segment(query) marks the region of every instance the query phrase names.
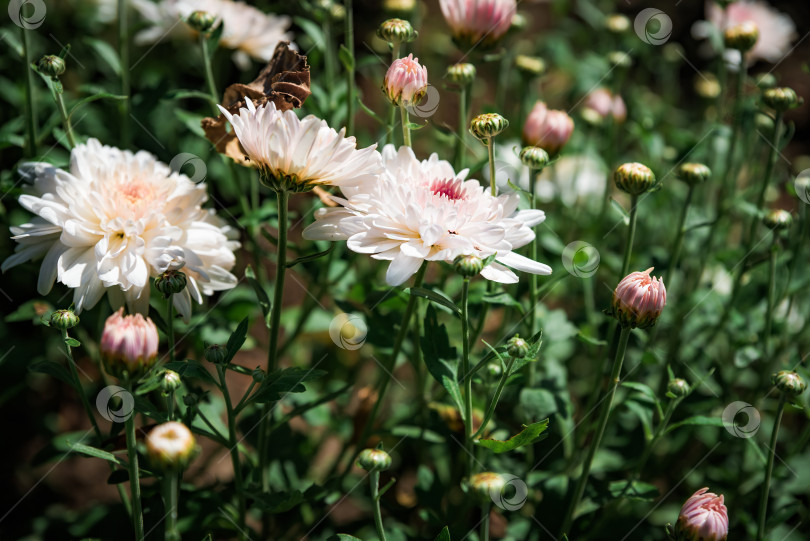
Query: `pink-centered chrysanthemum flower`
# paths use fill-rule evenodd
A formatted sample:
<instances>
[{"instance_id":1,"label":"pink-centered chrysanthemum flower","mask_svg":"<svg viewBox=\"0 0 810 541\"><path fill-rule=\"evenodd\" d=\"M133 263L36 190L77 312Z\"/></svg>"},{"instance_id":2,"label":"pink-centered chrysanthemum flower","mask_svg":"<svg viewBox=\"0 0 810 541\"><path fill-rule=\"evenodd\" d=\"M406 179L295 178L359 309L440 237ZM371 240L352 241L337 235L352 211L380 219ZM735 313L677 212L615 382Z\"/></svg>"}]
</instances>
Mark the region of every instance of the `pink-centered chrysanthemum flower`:
<instances>
[{"instance_id":1,"label":"pink-centered chrysanthemum flower","mask_svg":"<svg viewBox=\"0 0 810 541\"><path fill-rule=\"evenodd\" d=\"M236 135L249 158L261 173L263 182L269 186L298 192L309 190L318 185L349 187L375 183L382 169L379 152L376 151L376 144L364 149L357 149L354 136L345 137L345 128L338 132L328 126L326 122L312 115L299 119L293 110L279 111L273 102L269 102L257 109L249 98L245 98L247 107L240 109L238 114L232 115L220 105L220 110L232 125Z\"/></svg>"},{"instance_id":2,"label":"pink-centered chrysanthemum flower","mask_svg":"<svg viewBox=\"0 0 810 541\"><path fill-rule=\"evenodd\" d=\"M10 229L18 243L16 253L2 263L3 271L28 260L44 256L39 275L38 292L43 295L49 292L56 280L74 290L73 302L77 313L93 307L106 292L114 309L127 304L131 312L146 313L149 305L150 279L169 269L181 269L186 274L188 286L180 293L173 295L174 305L186 320L190 317L192 300L202 304L203 296L234 287L237 281L230 271L235 263L234 251L240 244L230 239L236 235L212 210L201 208L207 199L206 184L193 182L187 176L173 170L145 151L134 153L103 145L94 138L78 146L72 150L69 172L45 163L31 163L20 166L21 176L28 182L27 193L18 199L22 206L37 215L31 222Z\"/></svg>"},{"instance_id":3,"label":"pink-centered chrysanthemum flower","mask_svg":"<svg viewBox=\"0 0 810 541\"><path fill-rule=\"evenodd\" d=\"M409 56L395 60L390 66L385 76L383 89L391 102L396 105L410 106L419 103L424 96L428 85L428 72L426 67L419 64L418 59L409 54Z\"/></svg>"},{"instance_id":4,"label":"pink-centered chrysanthemum flower","mask_svg":"<svg viewBox=\"0 0 810 541\"><path fill-rule=\"evenodd\" d=\"M666 290L662 279L651 277L650 273L654 268L650 268L645 271L631 273L622 280L615 289L613 297L613 314L623 326L633 328L637 327L643 329L654 325L661 313L666 303Z\"/></svg>"},{"instance_id":5,"label":"pink-centered chrysanthemum flower","mask_svg":"<svg viewBox=\"0 0 810 541\"><path fill-rule=\"evenodd\" d=\"M585 99L584 104L584 108L593 111L597 116L603 120L612 117L615 122L620 123L625 121L627 113L625 103L620 95L615 95L609 90L605 88L599 88L589 93Z\"/></svg>"},{"instance_id":6,"label":"pink-centered chrysanthemum flower","mask_svg":"<svg viewBox=\"0 0 810 541\"><path fill-rule=\"evenodd\" d=\"M103 364L108 373L119 378L125 377L136 378L146 373L154 364L157 358L159 339L156 326L150 318L145 318L140 314L128 315L124 316L122 307L106 320L99 347Z\"/></svg>"},{"instance_id":7,"label":"pink-centered chrysanthemum flower","mask_svg":"<svg viewBox=\"0 0 810 541\"><path fill-rule=\"evenodd\" d=\"M454 38L465 46L471 47L476 45L489 46L495 44L509 29L516 11L516 0L440 0L440 7L445 19L450 27Z\"/></svg>"},{"instance_id":8,"label":"pink-centered chrysanthemum flower","mask_svg":"<svg viewBox=\"0 0 810 541\"><path fill-rule=\"evenodd\" d=\"M702 488L694 493L685 503L681 509L676 527L678 538L693 541L726 541L728 534L728 514L723 495L718 496L714 493L708 492L709 488Z\"/></svg>"},{"instance_id":9,"label":"pink-centered chrysanthemum flower","mask_svg":"<svg viewBox=\"0 0 810 541\"><path fill-rule=\"evenodd\" d=\"M135 43L142 45L160 41L170 36L182 36L191 37L192 33L184 21L192 12L201 11L209 13L216 18L215 25L222 23L224 27L219 44L223 47L235 50L233 59L242 70L250 68L250 57L266 62L271 58L278 42L292 40L292 34L288 31L291 23L290 17L267 14L255 7L244 2L229 0L162 0L156 3L151 0L133 0L134 7L151 26L135 34Z\"/></svg>"},{"instance_id":10,"label":"pink-centered chrysanthemum flower","mask_svg":"<svg viewBox=\"0 0 810 541\"><path fill-rule=\"evenodd\" d=\"M779 12L767 3L757 0L741 0L730 3L725 10L718 4L711 0L706 3L706 15L709 23L721 32L746 22L754 22L759 32L759 36L753 48L745 54L748 61L764 60L771 63L779 62L784 56L790 52L791 44L796 37L796 28L791 18L786 14ZM740 57L739 51L726 50L727 60L734 65L739 65ZM696 25L693 32L699 37L707 37L708 31L700 25Z\"/></svg>"},{"instance_id":11,"label":"pink-centered chrysanthemum flower","mask_svg":"<svg viewBox=\"0 0 810 541\"><path fill-rule=\"evenodd\" d=\"M518 194L507 194L494 197L475 180L466 180L467 170L455 173L451 165L434 154L420 162L409 147L403 146L397 151L393 145L387 145L382 153L385 172L377 183L363 189L342 189L345 199L335 198L342 206L337 208L321 209L316 214L316 221L304 231L305 238L316 240L347 240L347 246L355 252L369 254L372 258L390 261L385 278L389 285L401 285L420 268L424 261L439 261L452 262L458 255L474 255L483 258L496 254L495 261L482 270L481 275L488 279L504 283L514 283L519 279L509 268L536 274L551 274L551 268L512 251L531 242L535 235L531 228L546 219L541 210L517 210Z\"/></svg>"},{"instance_id":12,"label":"pink-centered chrysanthemum flower","mask_svg":"<svg viewBox=\"0 0 810 541\"><path fill-rule=\"evenodd\" d=\"M194 456L196 449L196 441L190 429L182 423L174 421L170 421L161 424L152 429L145 438L146 450L151 464L156 467L166 469L172 469L185 468Z\"/></svg>"},{"instance_id":13,"label":"pink-centered chrysanthemum flower","mask_svg":"<svg viewBox=\"0 0 810 541\"><path fill-rule=\"evenodd\" d=\"M569 141L574 129L574 123L570 116L563 111L557 110L550 110L544 102L537 102L526 118L523 129L523 139L525 144L541 147L552 155L557 153Z\"/></svg>"}]
</instances>

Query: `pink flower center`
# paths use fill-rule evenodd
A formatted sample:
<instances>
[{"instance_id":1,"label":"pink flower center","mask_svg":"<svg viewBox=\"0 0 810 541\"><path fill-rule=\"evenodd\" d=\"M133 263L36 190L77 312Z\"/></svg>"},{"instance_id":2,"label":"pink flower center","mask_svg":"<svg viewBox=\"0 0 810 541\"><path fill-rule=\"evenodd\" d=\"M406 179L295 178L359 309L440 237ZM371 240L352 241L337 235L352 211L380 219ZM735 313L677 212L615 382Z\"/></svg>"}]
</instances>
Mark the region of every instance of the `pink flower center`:
<instances>
[{"instance_id":1,"label":"pink flower center","mask_svg":"<svg viewBox=\"0 0 810 541\"><path fill-rule=\"evenodd\" d=\"M454 201L461 200L466 198L463 188L462 181L459 179L436 179L431 182L430 187L431 192L435 195L442 196Z\"/></svg>"}]
</instances>

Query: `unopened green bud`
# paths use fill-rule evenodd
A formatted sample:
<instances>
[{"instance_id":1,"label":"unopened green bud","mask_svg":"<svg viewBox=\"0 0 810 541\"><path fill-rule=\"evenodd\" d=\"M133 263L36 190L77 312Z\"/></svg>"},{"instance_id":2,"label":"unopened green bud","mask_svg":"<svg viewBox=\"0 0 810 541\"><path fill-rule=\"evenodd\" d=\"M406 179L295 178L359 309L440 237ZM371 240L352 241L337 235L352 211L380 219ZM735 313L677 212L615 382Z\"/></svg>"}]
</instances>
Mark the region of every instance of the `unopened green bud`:
<instances>
[{"instance_id":1,"label":"unopened green bud","mask_svg":"<svg viewBox=\"0 0 810 541\"><path fill-rule=\"evenodd\" d=\"M631 27L631 22L629 18L622 14L611 14L605 20L605 26L611 33L620 34L627 32Z\"/></svg>"},{"instance_id":2,"label":"unopened green bud","mask_svg":"<svg viewBox=\"0 0 810 541\"><path fill-rule=\"evenodd\" d=\"M676 378L669 381L667 388L668 392L673 395L677 398L681 398L687 395L690 391L690 387L687 381L680 378Z\"/></svg>"},{"instance_id":3,"label":"unopened green bud","mask_svg":"<svg viewBox=\"0 0 810 541\"><path fill-rule=\"evenodd\" d=\"M55 55L48 55L41 57L37 64L37 69L43 74L51 77L56 78L63 74L65 71L66 66L63 58Z\"/></svg>"},{"instance_id":4,"label":"unopened green bud","mask_svg":"<svg viewBox=\"0 0 810 541\"><path fill-rule=\"evenodd\" d=\"M205 349L204 356L207 361L216 364L222 364L227 360L228 354L227 348L225 346L218 344L212 344Z\"/></svg>"},{"instance_id":5,"label":"unopened green bud","mask_svg":"<svg viewBox=\"0 0 810 541\"><path fill-rule=\"evenodd\" d=\"M515 67L523 74L536 77L542 75L546 70L546 65L544 60L540 57L525 55L517 55L515 59Z\"/></svg>"},{"instance_id":6,"label":"unopened green bud","mask_svg":"<svg viewBox=\"0 0 810 541\"><path fill-rule=\"evenodd\" d=\"M619 166L614 173L614 181L617 187L628 194L636 196L641 194L647 191L655 185L656 179L654 174L650 168L640 163L626 163Z\"/></svg>"},{"instance_id":7,"label":"unopened green bud","mask_svg":"<svg viewBox=\"0 0 810 541\"><path fill-rule=\"evenodd\" d=\"M518 336L520 335L516 335L510 339L507 344L507 354L514 358L523 358L527 356L529 352L529 344L523 339Z\"/></svg>"},{"instance_id":8,"label":"unopened green bud","mask_svg":"<svg viewBox=\"0 0 810 541\"><path fill-rule=\"evenodd\" d=\"M731 27L725 30L724 35L725 46L730 49L734 49L744 53L752 49L756 43L759 37L759 31L757 25L752 21L745 21L740 24Z\"/></svg>"},{"instance_id":9,"label":"unopened green bud","mask_svg":"<svg viewBox=\"0 0 810 541\"><path fill-rule=\"evenodd\" d=\"M392 18L381 23L377 30L377 34L381 39L394 45L402 43L408 43L416 39L419 34L413 28L409 21L397 18Z\"/></svg>"},{"instance_id":10,"label":"unopened green bud","mask_svg":"<svg viewBox=\"0 0 810 541\"><path fill-rule=\"evenodd\" d=\"M763 221L766 226L767 227L776 231L788 229L792 225L793 219L792 215L788 211L781 209L771 210L764 218Z\"/></svg>"},{"instance_id":11,"label":"unopened green bud","mask_svg":"<svg viewBox=\"0 0 810 541\"><path fill-rule=\"evenodd\" d=\"M474 65L469 63L458 63L448 67L446 73L448 79L453 83L464 86L471 84L474 80L476 76L476 69Z\"/></svg>"},{"instance_id":12,"label":"unopened green bud","mask_svg":"<svg viewBox=\"0 0 810 541\"><path fill-rule=\"evenodd\" d=\"M187 280L186 275L182 272L174 270L168 270L159 275L155 280L156 289L164 295L164 298L168 298L172 295L182 292L185 288L187 284Z\"/></svg>"},{"instance_id":13,"label":"unopened green bud","mask_svg":"<svg viewBox=\"0 0 810 541\"><path fill-rule=\"evenodd\" d=\"M384 471L390 468L392 460L388 453L380 449L369 449L364 450L360 453L356 462L357 466L367 471Z\"/></svg>"},{"instance_id":14,"label":"unopened green bud","mask_svg":"<svg viewBox=\"0 0 810 541\"><path fill-rule=\"evenodd\" d=\"M257 368L252 372L252 376L253 380L257 383L261 383L264 380L265 374L263 370L259 368Z\"/></svg>"},{"instance_id":15,"label":"unopened green bud","mask_svg":"<svg viewBox=\"0 0 810 541\"><path fill-rule=\"evenodd\" d=\"M191 28L201 33L206 33L210 31L214 25L216 21L215 15L206 11L198 10L193 12L187 17L186 22Z\"/></svg>"},{"instance_id":16,"label":"unopened green bud","mask_svg":"<svg viewBox=\"0 0 810 541\"><path fill-rule=\"evenodd\" d=\"M769 73L764 73L759 75L756 79L756 84L759 88L764 90L776 87L777 83L777 79L773 74Z\"/></svg>"},{"instance_id":17,"label":"unopened green bud","mask_svg":"<svg viewBox=\"0 0 810 541\"><path fill-rule=\"evenodd\" d=\"M800 105L803 101L792 88L786 87L769 88L763 92L762 99L763 103L776 111L783 112Z\"/></svg>"},{"instance_id":18,"label":"unopened green bud","mask_svg":"<svg viewBox=\"0 0 810 541\"><path fill-rule=\"evenodd\" d=\"M496 113L488 113L475 116L472 120L470 127L471 132L477 139L484 140L496 136L505 130L509 125L509 121L501 115Z\"/></svg>"},{"instance_id":19,"label":"unopened green bud","mask_svg":"<svg viewBox=\"0 0 810 541\"><path fill-rule=\"evenodd\" d=\"M51 315L49 322L50 326L63 330L67 330L77 325L81 319L70 309L55 310Z\"/></svg>"},{"instance_id":20,"label":"unopened green bud","mask_svg":"<svg viewBox=\"0 0 810 541\"><path fill-rule=\"evenodd\" d=\"M690 186L694 186L702 183L708 180L711 176L711 171L708 166L701 163L683 163L678 169L677 173L679 178Z\"/></svg>"},{"instance_id":21,"label":"unopened green bud","mask_svg":"<svg viewBox=\"0 0 810 541\"><path fill-rule=\"evenodd\" d=\"M773 375L772 378L773 383L781 392L790 397L794 397L803 393L806 389L807 385L803 378L799 374L794 371L783 370Z\"/></svg>"},{"instance_id":22,"label":"unopened green bud","mask_svg":"<svg viewBox=\"0 0 810 541\"><path fill-rule=\"evenodd\" d=\"M503 372L503 368L499 362L491 362L487 364L486 368L489 375L494 378L497 378L501 376Z\"/></svg>"},{"instance_id":23,"label":"unopened green bud","mask_svg":"<svg viewBox=\"0 0 810 541\"><path fill-rule=\"evenodd\" d=\"M520 159L523 164L533 170L538 170L544 168L550 162L550 158L547 152L542 148L535 146L527 146L522 149L520 153Z\"/></svg>"},{"instance_id":24,"label":"unopened green bud","mask_svg":"<svg viewBox=\"0 0 810 541\"><path fill-rule=\"evenodd\" d=\"M461 255L456 257L453 264L454 266L454 270L461 276L465 278L470 278L480 273L483 268L483 260L477 256L471 255Z\"/></svg>"},{"instance_id":25,"label":"unopened green bud","mask_svg":"<svg viewBox=\"0 0 810 541\"><path fill-rule=\"evenodd\" d=\"M161 385L162 390L166 393L172 392L179 388L182 383L181 376L177 372L168 369L163 372L163 375Z\"/></svg>"}]
</instances>

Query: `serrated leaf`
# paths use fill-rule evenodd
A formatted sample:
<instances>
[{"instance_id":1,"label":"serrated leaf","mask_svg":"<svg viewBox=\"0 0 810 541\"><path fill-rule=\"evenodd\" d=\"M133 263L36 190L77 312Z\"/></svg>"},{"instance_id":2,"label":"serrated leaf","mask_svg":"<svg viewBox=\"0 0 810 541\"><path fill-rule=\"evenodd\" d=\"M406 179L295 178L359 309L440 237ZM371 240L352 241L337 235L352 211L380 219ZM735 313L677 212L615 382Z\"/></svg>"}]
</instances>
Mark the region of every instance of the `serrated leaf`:
<instances>
[{"instance_id":1,"label":"serrated leaf","mask_svg":"<svg viewBox=\"0 0 810 541\"><path fill-rule=\"evenodd\" d=\"M419 287L412 287L408 289L410 294L425 298L449 309L459 317L461 314L461 310L458 306L454 304L452 300L442 294L435 291Z\"/></svg>"},{"instance_id":2,"label":"serrated leaf","mask_svg":"<svg viewBox=\"0 0 810 541\"><path fill-rule=\"evenodd\" d=\"M504 453L524 446L533 444L547 437L547 434L542 434L548 429L549 419L547 419L525 426L519 433L504 441L492 439L485 439L477 440L475 443L496 453Z\"/></svg>"},{"instance_id":3,"label":"serrated leaf","mask_svg":"<svg viewBox=\"0 0 810 541\"><path fill-rule=\"evenodd\" d=\"M424 323L424 336L420 337L420 345L427 368L430 373L448 392L459 411L463 411L461 393L458 381L458 363L456 351L450 344L446 328L443 324L438 323L436 310L433 305L429 305L426 311Z\"/></svg>"}]
</instances>

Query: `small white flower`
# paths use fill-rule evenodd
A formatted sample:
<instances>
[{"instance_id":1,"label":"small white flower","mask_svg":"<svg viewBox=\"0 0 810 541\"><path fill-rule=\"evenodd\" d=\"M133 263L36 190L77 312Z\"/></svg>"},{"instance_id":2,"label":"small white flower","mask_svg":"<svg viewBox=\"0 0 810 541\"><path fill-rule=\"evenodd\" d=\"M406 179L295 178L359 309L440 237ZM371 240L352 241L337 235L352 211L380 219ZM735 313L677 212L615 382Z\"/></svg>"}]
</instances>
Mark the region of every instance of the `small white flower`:
<instances>
[{"instance_id":1,"label":"small white flower","mask_svg":"<svg viewBox=\"0 0 810 541\"><path fill-rule=\"evenodd\" d=\"M382 170L380 158L375 145L357 150L354 136L345 137L345 128L338 132L328 126L326 122L312 115L299 119L293 110L279 111L272 101L258 108L246 97L247 108L241 108L237 115L233 115L220 106L220 110L232 125L238 139L250 159L262 172L263 182L273 185L277 184L293 191L306 191L318 185L339 186L343 188L375 183Z\"/></svg>"},{"instance_id":2,"label":"small white flower","mask_svg":"<svg viewBox=\"0 0 810 541\"><path fill-rule=\"evenodd\" d=\"M539 274L551 274L551 269L547 265L533 261L511 250L529 244L535 237L531 227L542 222L546 215L540 210L517 211L519 196L511 193L494 197L475 180L465 180L468 173L466 169L456 175L451 165L434 154L420 162L409 147L401 147L398 151L390 144L381 152L386 171L377 183L360 189L343 190L346 199L335 198L343 207L318 210L315 222L304 231L305 238L316 240L347 240L348 247L355 252L368 254L375 259L391 261L386 274L386 282L391 285L402 284L417 271L424 261L452 261L459 255L474 255L483 258L496 254L496 260L482 270L481 275L488 279L504 283L515 283L519 279L509 268Z\"/></svg>"},{"instance_id":3,"label":"small white flower","mask_svg":"<svg viewBox=\"0 0 810 541\"><path fill-rule=\"evenodd\" d=\"M271 58L278 42L292 40L292 34L288 31L291 21L289 17L268 14L246 3L229 0L162 0L158 3L148 0L133 0L133 5L152 26L135 35L135 42L142 45L160 41L171 35L182 35L191 36L191 32L184 21L193 11L204 11L216 16L216 24L223 23L223 29L219 45L235 50L234 60L242 70L250 68L250 57L267 62Z\"/></svg>"},{"instance_id":4,"label":"small white flower","mask_svg":"<svg viewBox=\"0 0 810 541\"><path fill-rule=\"evenodd\" d=\"M212 210L201 208L207 197L205 183L194 184L186 175L175 172L145 151L134 153L103 145L93 138L73 149L69 172L45 163L28 163L20 167L21 174L30 184L28 194L19 197L21 206L37 215L30 223L10 229L18 244L16 253L3 262L2 271L44 254L38 281L38 293L47 295L56 280L74 289L75 312L91 308L107 293L113 308L127 303L130 312L147 313L150 291L150 278L181 265L189 283L182 293L173 296L175 307L187 320L190 316L192 299L201 304L202 296L234 287L237 279L229 272L235 264L234 251L240 244L228 238L234 233Z\"/></svg>"}]
</instances>

